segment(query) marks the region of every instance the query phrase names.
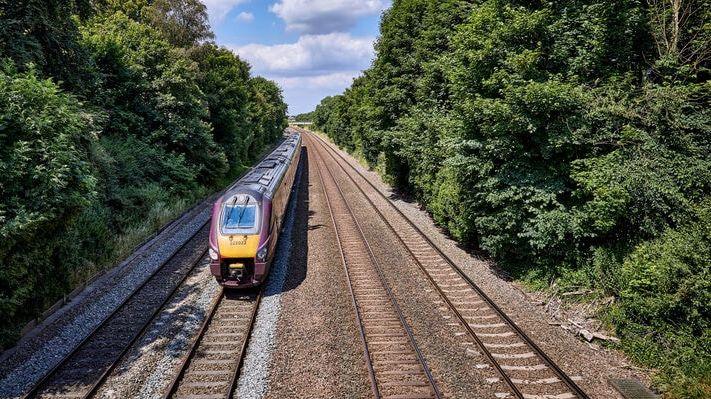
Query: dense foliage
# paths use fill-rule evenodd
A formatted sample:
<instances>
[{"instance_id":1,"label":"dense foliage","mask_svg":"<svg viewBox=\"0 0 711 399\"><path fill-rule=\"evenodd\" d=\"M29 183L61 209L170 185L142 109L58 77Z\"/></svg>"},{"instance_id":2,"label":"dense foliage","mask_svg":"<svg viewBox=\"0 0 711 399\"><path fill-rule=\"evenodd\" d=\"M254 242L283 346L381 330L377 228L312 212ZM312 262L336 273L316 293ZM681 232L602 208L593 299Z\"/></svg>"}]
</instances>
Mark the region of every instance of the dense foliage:
<instances>
[{"instance_id":1,"label":"dense foliage","mask_svg":"<svg viewBox=\"0 0 711 399\"><path fill-rule=\"evenodd\" d=\"M657 386L678 397L707 397L711 392L709 247L711 170L711 131L709 67L711 52L710 8L703 0L671 1L654 0L531 2L507 0L458 1L396 0L382 19L374 64L341 95L325 98L312 114L315 124L341 146L362 156L397 186L422 201L438 223L464 244L485 251L514 276L536 285L585 286L616 300L606 315L630 354L644 364L662 369Z\"/></svg>"},{"instance_id":2,"label":"dense foliage","mask_svg":"<svg viewBox=\"0 0 711 399\"><path fill-rule=\"evenodd\" d=\"M280 137L286 122L286 107L276 84L250 75L249 66L233 53L210 42L212 37L203 4L195 0L131 1L31 0L18 2L0 1L0 266L0 347L12 344L23 325L90 276L113 263L146 236L198 198L235 177L268 145Z\"/></svg>"},{"instance_id":3,"label":"dense foliage","mask_svg":"<svg viewBox=\"0 0 711 399\"><path fill-rule=\"evenodd\" d=\"M298 114L292 117L290 117L290 120L293 120L297 122L312 122L314 114L313 110L312 112L310 112Z\"/></svg>"}]
</instances>

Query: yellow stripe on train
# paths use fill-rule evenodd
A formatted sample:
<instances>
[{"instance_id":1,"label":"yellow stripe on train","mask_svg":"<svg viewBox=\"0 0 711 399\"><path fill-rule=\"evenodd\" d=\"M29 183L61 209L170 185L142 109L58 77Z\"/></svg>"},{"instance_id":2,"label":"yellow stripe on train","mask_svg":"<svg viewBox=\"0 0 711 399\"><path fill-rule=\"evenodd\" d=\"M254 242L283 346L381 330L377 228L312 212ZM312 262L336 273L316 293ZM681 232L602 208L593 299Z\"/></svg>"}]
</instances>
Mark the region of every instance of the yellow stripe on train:
<instances>
[{"instance_id":1,"label":"yellow stripe on train","mask_svg":"<svg viewBox=\"0 0 711 399\"><path fill-rule=\"evenodd\" d=\"M219 235L218 240L219 251L222 258L251 258L255 257L259 243L259 235L249 235L236 234L232 235Z\"/></svg>"}]
</instances>

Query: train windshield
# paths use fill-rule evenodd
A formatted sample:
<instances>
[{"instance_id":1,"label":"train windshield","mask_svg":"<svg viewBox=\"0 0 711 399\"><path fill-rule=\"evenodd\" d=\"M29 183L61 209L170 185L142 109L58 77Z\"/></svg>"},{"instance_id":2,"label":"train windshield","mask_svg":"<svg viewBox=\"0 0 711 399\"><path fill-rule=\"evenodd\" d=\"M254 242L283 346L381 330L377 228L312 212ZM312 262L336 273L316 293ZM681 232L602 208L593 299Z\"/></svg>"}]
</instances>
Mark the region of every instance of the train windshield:
<instances>
[{"instance_id":1,"label":"train windshield","mask_svg":"<svg viewBox=\"0 0 711 399\"><path fill-rule=\"evenodd\" d=\"M225 203L222 212L222 228L225 233L253 233L257 231L258 217L258 209L257 202L251 196L245 195L237 195Z\"/></svg>"}]
</instances>

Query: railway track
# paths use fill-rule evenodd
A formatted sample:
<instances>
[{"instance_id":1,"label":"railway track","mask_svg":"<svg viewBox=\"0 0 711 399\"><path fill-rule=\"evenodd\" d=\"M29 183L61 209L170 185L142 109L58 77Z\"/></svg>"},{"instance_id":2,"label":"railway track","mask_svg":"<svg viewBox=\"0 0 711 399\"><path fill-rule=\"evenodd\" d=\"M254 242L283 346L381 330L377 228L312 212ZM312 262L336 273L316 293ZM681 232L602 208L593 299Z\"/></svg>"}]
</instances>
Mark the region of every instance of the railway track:
<instances>
[{"instance_id":1,"label":"railway track","mask_svg":"<svg viewBox=\"0 0 711 399\"><path fill-rule=\"evenodd\" d=\"M333 223L361 338L373 393L376 398L439 398L441 395L427 365L414 340L413 334L380 270L380 265L374 256L369 244L335 180L320 158L317 162L317 168Z\"/></svg>"},{"instance_id":2,"label":"railway track","mask_svg":"<svg viewBox=\"0 0 711 399\"><path fill-rule=\"evenodd\" d=\"M181 364L164 397L165 399L172 398L213 399L232 398L246 350L248 340L254 323L261 298L261 292L254 294L228 294L223 290L213 303L210 310L189 350L188 354Z\"/></svg>"},{"instance_id":3,"label":"railway track","mask_svg":"<svg viewBox=\"0 0 711 399\"><path fill-rule=\"evenodd\" d=\"M190 274L207 257L207 245L198 244L205 240L196 240L197 235L207 235L206 222L145 280L105 319L77 346L69 353L25 394L22 398L88 398L94 395L135 342L140 338L163 307L167 304Z\"/></svg>"},{"instance_id":4,"label":"railway track","mask_svg":"<svg viewBox=\"0 0 711 399\"><path fill-rule=\"evenodd\" d=\"M560 367L556 365L524 331L512 321L504 311L492 300L435 244L377 188L358 170L319 137L306 133L317 152L325 151L336 165L334 169L340 169L363 195L404 247L437 292L449 311L455 315L461 327L501 377L515 397L530 399L588 399L587 395ZM366 183L357 183L356 179Z\"/></svg>"}]
</instances>

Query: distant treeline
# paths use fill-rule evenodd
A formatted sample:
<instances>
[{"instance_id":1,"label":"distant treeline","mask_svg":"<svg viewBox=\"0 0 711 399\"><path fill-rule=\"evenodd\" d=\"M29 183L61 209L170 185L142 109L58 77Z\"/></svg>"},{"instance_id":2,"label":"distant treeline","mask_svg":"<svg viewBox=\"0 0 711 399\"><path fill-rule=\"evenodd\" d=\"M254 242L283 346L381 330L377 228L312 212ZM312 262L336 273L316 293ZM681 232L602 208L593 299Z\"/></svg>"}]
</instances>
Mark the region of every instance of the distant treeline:
<instances>
[{"instance_id":1,"label":"distant treeline","mask_svg":"<svg viewBox=\"0 0 711 399\"><path fill-rule=\"evenodd\" d=\"M12 345L23 325L93 274L112 264L150 233L199 198L230 181L281 135L286 123L286 108L279 88L272 81L250 76L250 67L229 50L214 45L204 4L197 0L29 0L0 2L0 347Z\"/></svg>"},{"instance_id":2,"label":"distant treeline","mask_svg":"<svg viewBox=\"0 0 711 399\"><path fill-rule=\"evenodd\" d=\"M297 115L293 117L293 120L297 122L312 122L314 114L314 111L311 112L303 113Z\"/></svg>"},{"instance_id":3,"label":"distant treeline","mask_svg":"<svg viewBox=\"0 0 711 399\"><path fill-rule=\"evenodd\" d=\"M709 81L711 53L711 7L704 0L538 1L488 0L396 0L383 17L373 65L341 95L325 98L314 112L313 122L339 145L360 156L398 187L422 201L437 222L462 243L489 254L503 270L535 287L574 291L592 287L594 297L613 300L602 316L620 335L623 349L642 364L661 370L655 383L671 397L711 397L711 85Z\"/></svg>"}]
</instances>

